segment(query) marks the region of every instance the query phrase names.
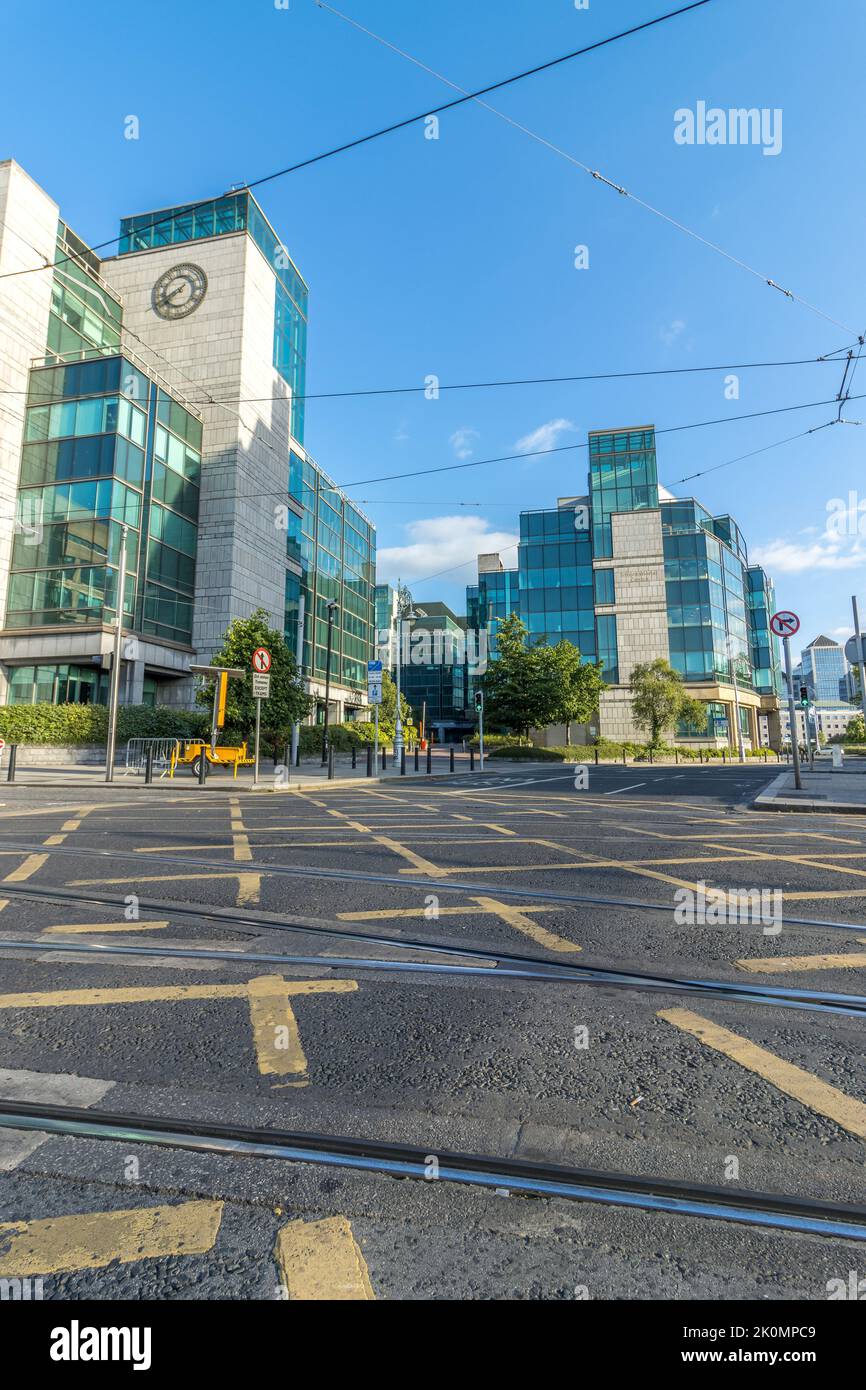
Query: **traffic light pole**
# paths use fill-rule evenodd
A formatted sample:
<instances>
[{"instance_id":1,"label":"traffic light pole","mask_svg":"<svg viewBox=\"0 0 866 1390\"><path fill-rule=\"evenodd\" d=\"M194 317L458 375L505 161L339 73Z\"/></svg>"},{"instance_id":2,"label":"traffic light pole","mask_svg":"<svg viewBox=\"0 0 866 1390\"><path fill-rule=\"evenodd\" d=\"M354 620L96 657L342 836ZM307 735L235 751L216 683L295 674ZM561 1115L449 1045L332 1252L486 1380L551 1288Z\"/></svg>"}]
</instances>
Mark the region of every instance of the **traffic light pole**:
<instances>
[{"instance_id":1,"label":"traffic light pole","mask_svg":"<svg viewBox=\"0 0 866 1390\"><path fill-rule=\"evenodd\" d=\"M794 695L790 641L789 635L783 639L787 685L788 683L790 736L796 789L802 791L802 784L798 737L798 728Z\"/></svg>"}]
</instances>

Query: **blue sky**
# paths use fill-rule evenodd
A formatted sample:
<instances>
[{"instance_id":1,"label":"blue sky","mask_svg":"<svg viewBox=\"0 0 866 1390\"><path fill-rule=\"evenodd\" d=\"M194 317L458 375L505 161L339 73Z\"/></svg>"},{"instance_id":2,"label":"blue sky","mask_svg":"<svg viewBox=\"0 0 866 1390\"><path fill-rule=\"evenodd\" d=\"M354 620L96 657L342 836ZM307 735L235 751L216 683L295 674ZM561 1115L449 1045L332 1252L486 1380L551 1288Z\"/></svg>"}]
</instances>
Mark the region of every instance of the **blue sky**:
<instances>
[{"instance_id":1,"label":"blue sky","mask_svg":"<svg viewBox=\"0 0 866 1390\"><path fill-rule=\"evenodd\" d=\"M838 326L783 295L475 105L442 116L438 140L425 139L421 124L268 185L258 196L311 286L308 392L457 382L816 357L850 343L866 326L862 273L862 59L866 12L860 0L788 0L782 20L777 0L715 0L700 10L491 96L502 111L824 311ZM85 24L79 8L49 0L35 25L31 0L5 0L6 50L40 60L6 64L0 100L1 157L13 156L57 199L72 228L92 243L116 234L119 215L209 196L448 99L449 90L433 77L308 0L280 9L270 0L153 0L144 8L90 0ZM374 485L361 479L520 452L533 440L580 444L590 429L648 423L667 427L834 398L842 377L838 364L742 371L739 400L725 399L725 373L593 383L308 403L306 446L376 521L385 577L401 573L421 599L443 598L461 612L476 553L512 542L521 508L547 505L585 488L585 450ZM673 489L735 517L776 581L778 604L801 613L804 638L850 629L850 593L864 594L862 536L827 534L828 505L861 486L863 438L857 427L835 426ZM478 87L675 7L674 0L591 0L586 11L569 0L338 0L336 7L464 87ZM826 407L659 437L659 474L667 484L830 420L837 409ZM775 156L754 145L681 145L674 140L675 112L698 104L782 110L782 148ZM124 119L134 113L140 120L140 140L124 140ZM589 269L574 268L577 245L589 247ZM866 402L850 402L846 416L866 420ZM866 364L853 385L866 393Z\"/></svg>"}]
</instances>

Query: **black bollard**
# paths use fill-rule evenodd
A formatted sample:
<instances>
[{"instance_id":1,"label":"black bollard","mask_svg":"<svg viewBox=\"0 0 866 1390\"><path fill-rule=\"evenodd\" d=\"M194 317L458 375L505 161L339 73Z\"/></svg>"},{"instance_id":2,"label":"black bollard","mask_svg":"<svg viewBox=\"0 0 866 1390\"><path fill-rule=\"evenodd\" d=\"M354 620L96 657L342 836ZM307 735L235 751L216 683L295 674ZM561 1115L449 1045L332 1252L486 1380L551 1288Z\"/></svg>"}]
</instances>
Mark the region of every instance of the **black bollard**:
<instances>
[{"instance_id":1,"label":"black bollard","mask_svg":"<svg viewBox=\"0 0 866 1390\"><path fill-rule=\"evenodd\" d=\"M208 766L204 748L203 746L199 756L199 762L198 781L200 786L206 786L207 770Z\"/></svg>"},{"instance_id":2,"label":"black bollard","mask_svg":"<svg viewBox=\"0 0 866 1390\"><path fill-rule=\"evenodd\" d=\"M366 777L373 777L373 746L369 743L367 747L366 772Z\"/></svg>"},{"instance_id":3,"label":"black bollard","mask_svg":"<svg viewBox=\"0 0 866 1390\"><path fill-rule=\"evenodd\" d=\"M400 764L400 776L406 776L406 753L405 746L401 747Z\"/></svg>"},{"instance_id":4,"label":"black bollard","mask_svg":"<svg viewBox=\"0 0 866 1390\"><path fill-rule=\"evenodd\" d=\"M354 771L356 769L357 761L357 750L355 745L352 746L352 757L351 766Z\"/></svg>"},{"instance_id":5,"label":"black bollard","mask_svg":"<svg viewBox=\"0 0 866 1390\"><path fill-rule=\"evenodd\" d=\"M475 763L474 758L474 751L470 746L470 772L473 772Z\"/></svg>"},{"instance_id":6,"label":"black bollard","mask_svg":"<svg viewBox=\"0 0 866 1390\"><path fill-rule=\"evenodd\" d=\"M146 753L145 774L145 784L150 785L153 781L153 773L154 753L153 746L149 745Z\"/></svg>"},{"instance_id":7,"label":"black bollard","mask_svg":"<svg viewBox=\"0 0 866 1390\"><path fill-rule=\"evenodd\" d=\"M414 751L414 770L416 773L419 772L419 748L416 743Z\"/></svg>"},{"instance_id":8,"label":"black bollard","mask_svg":"<svg viewBox=\"0 0 866 1390\"><path fill-rule=\"evenodd\" d=\"M455 768L455 756L454 749L453 745L450 749L449 765L449 769L452 773Z\"/></svg>"},{"instance_id":9,"label":"black bollard","mask_svg":"<svg viewBox=\"0 0 866 1390\"><path fill-rule=\"evenodd\" d=\"M18 745L14 744L9 746L9 759L7 773L7 782L15 782Z\"/></svg>"},{"instance_id":10,"label":"black bollard","mask_svg":"<svg viewBox=\"0 0 866 1390\"><path fill-rule=\"evenodd\" d=\"M333 746L329 741L328 752L328 767L327 776L328 780L334 780L334 750Z\"/></svg>"},{"instance_id":11,"label":"black bollard","mask_svg":"<svg viewBox=\"0 0 866 1390\"><path fill-rule=\"evenodd\" d=\"M426 770L427 774L432 774L432 745L428 743L426 763Z\"/></svg>"}]
</instances>

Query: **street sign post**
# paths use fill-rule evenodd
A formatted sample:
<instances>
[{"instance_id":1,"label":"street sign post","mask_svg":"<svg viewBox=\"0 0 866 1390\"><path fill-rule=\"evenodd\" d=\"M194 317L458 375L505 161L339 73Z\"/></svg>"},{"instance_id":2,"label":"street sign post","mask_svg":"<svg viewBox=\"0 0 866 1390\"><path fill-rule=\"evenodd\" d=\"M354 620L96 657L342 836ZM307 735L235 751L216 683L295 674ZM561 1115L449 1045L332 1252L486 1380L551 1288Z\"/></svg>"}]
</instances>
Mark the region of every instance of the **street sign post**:
<instances>
[{"instance_id":1,"label":"street sign post","mask_svg":"<svg viewBox=\"0 0 866 1390\"><path fill-rule=\"evenodd\" d=\"M374 706L374 720L375 724L374 737L374 767L378 767L379 745L379 708L382 702L382 690L383 668L381 660L368 662L368 702Z\"/></svg>"},{"instance_id":2,"label":"street sign post","mask_svg":"<svg viewBox=\"0 0 866 1390\"><path fill-rule=\"evenodd\" d=\"M790 735L796 789L802 790L802 784L799 751L797 718L794 694L792 666L790 647L790 636L796 633L800 626L799 618L789 611L783 610L773 615L770 620L770 628L775 635L783 638L788 695Z\"/></svg>"},{"instance_id":3,"label":"street sign post","mask_svg":"<svg viewBox=\"0 0 866 1390\"><path fill-rule=\"evenodd\" d=\"M860 677L861 706L866 723L866 638L860 628L857 598L855 594L852 598L852 604L854 624L854 635L846 646L846 655L850 663L858 665ZM851 656L848 651L849 645L856 643L855 656Z\"/></svg>"},{"instance_id":4,"label":"street sign post","mask_svg":"<svg viewBox=\"0 0 866 1390\"><path fill-rule=\"evenodd\" d=\"M270 683L271 653L261 646L254 651L251 662L252 670L253 697L256 701L256 716L254 762L254 786L258 786L259 780L261 708L262 699L270 699Z\"/></svg>"}]
</instances>

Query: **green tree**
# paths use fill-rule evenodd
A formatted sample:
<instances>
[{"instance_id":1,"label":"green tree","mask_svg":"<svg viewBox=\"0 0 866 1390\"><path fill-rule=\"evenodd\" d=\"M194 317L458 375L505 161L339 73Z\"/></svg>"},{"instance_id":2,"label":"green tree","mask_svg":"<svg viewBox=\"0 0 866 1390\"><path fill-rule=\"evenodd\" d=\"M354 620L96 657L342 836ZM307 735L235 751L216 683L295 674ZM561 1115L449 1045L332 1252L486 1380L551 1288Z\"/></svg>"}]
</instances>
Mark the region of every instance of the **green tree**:
<instances>
[{"instance_id":1,"label":"green tree","mask_svg":"<svg viewBox=\"0 0 866 1390\"><path fill-rule=\"evenodd\" d=\"M571 722L583 724L589 722L598 710L600 692L606 687L601 675L601 663L583 662L578 648L568 641L562 640L554 646L542 649L541 655L543 663L549 668L556 692L557 710L552 722L565 724L566 746L571 743Z\"/></svg>"},{"instance_id":2,"label":"green tree","mask_svg":"<svg viewBox=\"0 0 866 1390\"><path fill-rule=\"evenodd\" d=\"M844 735L840 736L837 740L830 740L850 743L861 743L866 742L866 726L863 715L859 714L851 719L848 723Z\"/></svg>"},{"instance_id":3,"label":"green tree","mask_svg":"<svg viewBox=\"0 0 866 1390\"><path fill-rule=\"evenodd\" d=\"M226 710L226 729L250 741L254 735L256 710L253 696L251 662L253 653L259 646L268 649L272 657L270 698L262 701L261 729L263 746L270 748L275 757L281 756L289 739L293 723L305 719L310 712L313 702L304 690L295 660L280 631L269 627L267 611L259 608L247 618L236 618L226 630L220 650L213 656L212 665L245 670L246 676L229 680ZM197 703L213 707L214 683L209 680L197 694Z\"/></svg>"},{"instance_id":4,"label":"green tree","mask_svg":"<svg viewBox=\"0 0 866 1390\"><path fill-rule=\"evenodd\" d=\"M673 729L679 720L685 720L701 733L707 727L707 712L704 704L687 693L681 674L674 669L666 659L658 658L653 661L635 666L631 679L632 711L635 724L649 733L649 744L651 748L658 746L665 731Z\"/></svg>"},{"instance_id":5,"label":"green tree","mask_svg":"<svg viewBox=\"0 0 866 1390\"><path fill-rule=\"evenodd\" d=\"M489 665L482 682L487 720L491 726L499 725L516 734L527 734L531 728L544 728L556 721L558 706L557 675L556 668L549 655L551 649L544 647L544 638L529 640L527 626L513 613L498 625L496 634L499 654Z\"/></svg>"}]
</instances>

